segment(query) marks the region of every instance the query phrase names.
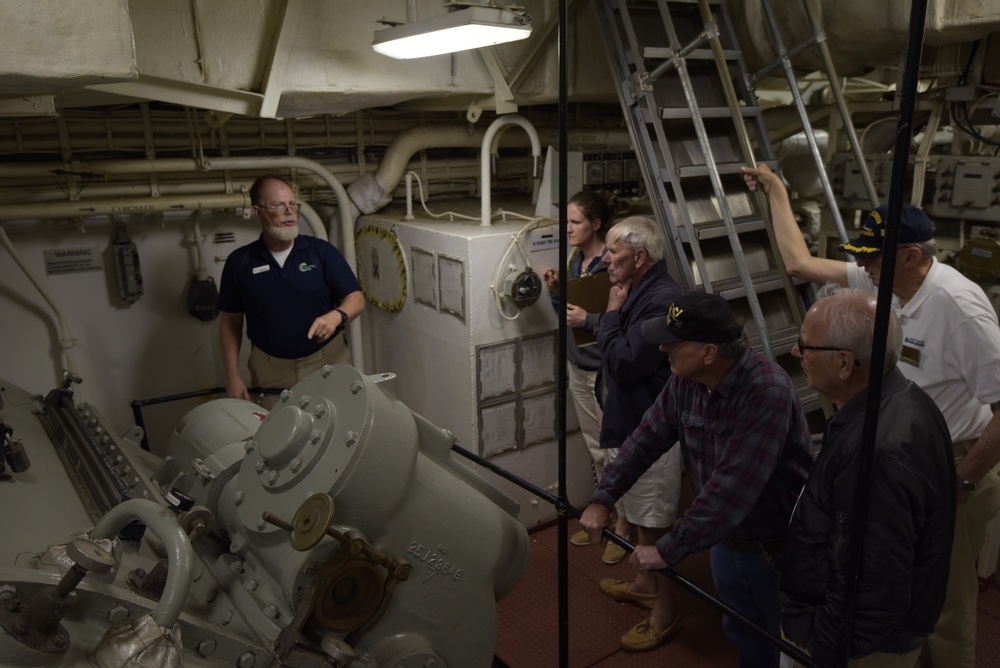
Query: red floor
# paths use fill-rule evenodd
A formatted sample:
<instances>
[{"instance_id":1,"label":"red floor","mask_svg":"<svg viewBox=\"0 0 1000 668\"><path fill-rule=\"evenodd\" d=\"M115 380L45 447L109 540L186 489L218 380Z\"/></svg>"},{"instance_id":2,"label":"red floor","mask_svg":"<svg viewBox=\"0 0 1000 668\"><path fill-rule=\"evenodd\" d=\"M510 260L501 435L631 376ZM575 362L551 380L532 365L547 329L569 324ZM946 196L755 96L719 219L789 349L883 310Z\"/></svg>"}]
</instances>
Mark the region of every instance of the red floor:
<instances>
[{"instance_id":1,"label":"red floor","mask_svg":"<svg viewBox=\"0 0 1000 668\"><path fill-rule=\"evenodd\" d=\"M631 667L711 668L736 665L736 654L721 630L721 615L712 606L678 588L678 600L685 617L683 630L665 645L645 653L629 653L619 649L618 638L629 628L642 619L644 610L611 600L599 592L597 581L603 577L631 578L627 560L613 567L601 563L601 548L596 546L580 547L569 546L569 668L627 666ZM553 525L532 533L529 560L524 578L515 590L498 603L498 634L495 666L510 668L554 668L558 666L557 526ZM976 668L1000 668L1000 590L995 581L981 593L979 605ZM681 573L704 589L713 592L707 553L690 556L682 566ZM570 524L570 534L579 527L575 521Z\"/></svg>"}]
</instances>

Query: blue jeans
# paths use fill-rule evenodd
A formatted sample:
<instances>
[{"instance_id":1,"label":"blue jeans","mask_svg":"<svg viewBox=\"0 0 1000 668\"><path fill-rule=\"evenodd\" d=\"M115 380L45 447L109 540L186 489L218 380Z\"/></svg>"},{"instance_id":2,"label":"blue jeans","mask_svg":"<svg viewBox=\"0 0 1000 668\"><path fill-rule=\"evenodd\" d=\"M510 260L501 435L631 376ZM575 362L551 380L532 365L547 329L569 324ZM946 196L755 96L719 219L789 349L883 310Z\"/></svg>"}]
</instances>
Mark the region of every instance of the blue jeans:
<instances>
[{"instance_id":1,"label":"blue jeans","mask_svg":"<svg viewBox=\"0 0 1000 668\"><path fill-rule=\"evenodd\" d=\"M779 564L778 555L773 556L770 564L761 552L738 551L723 542L710 548L711 565L713 577L720 599L757 626L766 629L775 637L779 637L779 623L777 585ZM738 650L740 668L777 668L779 664L779 650L756 635L739 621L723 615L723 627L726 635Z\"/></svg>"}]
</instances>

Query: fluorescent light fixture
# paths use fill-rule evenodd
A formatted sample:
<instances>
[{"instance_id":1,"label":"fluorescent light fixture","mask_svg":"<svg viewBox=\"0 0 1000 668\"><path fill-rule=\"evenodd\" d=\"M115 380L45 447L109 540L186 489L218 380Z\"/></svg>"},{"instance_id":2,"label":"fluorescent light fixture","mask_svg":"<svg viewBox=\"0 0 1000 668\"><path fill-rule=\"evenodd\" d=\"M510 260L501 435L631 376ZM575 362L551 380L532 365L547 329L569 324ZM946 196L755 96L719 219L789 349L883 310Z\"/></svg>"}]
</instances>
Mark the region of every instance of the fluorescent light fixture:
<instances>
[{"instance_id":1,"label":"fluorescent light fixture","mask_svg":"<svg viewBox=\"0 0 1000 668\"><path fill-rule=\"evenodd\" d=\"M375 51L395 59L411 59L478 48L527 38L531 33L530 18L506 10L482 6L473 6L428 19L403 24L375 32L372 46Z\"/></svg>"}]
</instances>

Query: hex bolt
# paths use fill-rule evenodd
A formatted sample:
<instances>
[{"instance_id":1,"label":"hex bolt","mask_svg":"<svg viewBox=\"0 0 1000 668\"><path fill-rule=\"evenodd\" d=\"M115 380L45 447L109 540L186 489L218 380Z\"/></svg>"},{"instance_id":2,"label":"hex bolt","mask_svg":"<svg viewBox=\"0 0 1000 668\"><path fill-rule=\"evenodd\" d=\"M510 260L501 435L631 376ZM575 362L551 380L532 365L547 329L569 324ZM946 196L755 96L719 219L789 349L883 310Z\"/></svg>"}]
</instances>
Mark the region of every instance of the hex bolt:
<instances>
[{"instance_id":1,"label":"hex bolt","mask_svg":"<svg viewBox=\"0 0 1000 668\"><path fill-rule=\"evenodd\" d=\"M298 404L300 408L304 410L310 405L312 401L310 397L303 395L299 400Z\"/></svg>"},{"instance_id":2,"label":"hex bolt","mask_svg":"<svg viewBox=\"0 0 1000 668\"><path fill-rule=\"evenodd\" d=\"M278 471L270 470L262 475L262 479L264 483L270 486L274 485L278 482L280 475Z\"/></svg>"},{"instance_id":3,"label":"hex bolt","mask_svg":"<svg viewBox=\"0 0 1000 668\"><path fill-rule=\"evenodd\" d=\"M321 378L328 378L331 374L333 369L331 365L323 365L321 372Z\"/></svg>"},{"instance_id":4,"label":"hex bolt","mask_svg":"<svg viewBox=\"0 0 1000 668\"><path fill-rule=\"evenodd\" d=\"M288 403L294 395L290 390L286 389L281 392L280 397L280 401L283 403Z\"/></svg>"},{"instance_id":5,"label":"hex bolt","mask_svg":"<svg viewBox=\"0 0 1000 668\"><path fill-rule=\"evenodd\" d=\"M255 591L259 586L259 582L253 578L249 578L244 584L245 588L250 591Z\"/></svg>"},{"instance_id":6,"label":"hex bolt","mask_svg":"<svg viewBox=\"0 0 1000 668\"><path fill-rule=\"evenodd\" d=\"M246 495L244 491L240 490L236 492L234 501L235 505L239 506L244 502Z\"/></svg>"},{"instance_id":7,"label":"hex bolt","mask_svg":"<svg viewBox=\"0 0 1000 668\"><path fill-rule=\"evenodd\" d=\"M323 435L322 431L318 429L313 429L310 434L309 440L313 443L318 443L321 439Z\"/></svg>"},{"instance_id":8,"label":"hex bolt","mask_svg":"<svg viewBox=\"0 0 1000 668\"><path fill-rule=\"evenodd\" d=\"M213 653L216 649L217 644L215 640L211 638L206 638L199 642L196 648L198 654L202 657L207 657Z\"/></svg>"},{"instance_id":9,"label":"hex bolt","mask_svg":"<svg viewBox=\"0 0 1000 668\"><path fill-rule=\"evenodd\" d=\"M277 619L279 616L278 610L276 605L272 604L269 604L264 607L262 611L265 617L272 619Z\"/></svg>"},{"instance_id":10,"label":"hex bolt","mask_svg":"<svg viewBox=\"0 0 1000 668\"><path fill-rule=\"evenodd\" d=\"M322 405L317 405L314 409L313 413L316 418L322 418L326 413L326 407Z\"/></svg>"},{"instance_id":11,"label":"hex bolt","mask_svg":"<svg viewBox=\"0 0 1000 668\"><path fill-rule=\"evenodd\" d=\"M350 386L350 390L352 394L357 394L364 388L363 383L359 380L354 380Z\"/></svg>"},{"instance_id":12,"label":"hex bolt","mask_svg":"<svg viewBox=\"0 0 1000 668\"><path fill-rule=\"evenodd\" d=\"M240 574L244 572L244 563L240 560L234 560L230 565L230 569L236 573Z\"/></svg>"},{"instance_id":13,"label":"hex bolt","mask_svg":"<svg viewBox=\"0 0 1000 668\"><path fill-rule=\"evenodd\" d=\"M296 473L302 469L302 463L301 459L296 458L291 461L289 465L289 469L294 473Z\"/></svg>"},{"instance_id":14,"label":"hex bolt","mask_svg":"<svg viewBox=\"0 0 1000 668\"><path fill-rule=\"evenodd\" d=\"M265 460L261 459L256 462L254 467L256 472L260 473L265 470L267 465Z\"/></svg>"},{"instance_id":15,"label":"hex bolt","mask_svg":"<svg viewBox=\"0 0 1000 668\"><path fill-rule=\"evenodd\" d=\"M245 652L238 658L237 663L237 668L253 668L256 659L255 655L251 652Z\"/></svg>"},{"instance_id":16,"label":"hex bolt","mask_svg":"<svg viewBox=\"0 0 1000 668\"><path fill-rule=\"evenodd\" d=\"M348 431L345 436L345 443L348 447L353 446L357 442L358 436L357 432L352 431Z\"/></svg>"},{"instance_id":17,"label":"hex bolt","mask_svg":"<svg viewBox=\"0 0 1000 668\"><path fill-rule=\"evenodd\" d=\"M255 450L258 444L252 439L246 441L244 447L245 453L249 454Z\"/></svg>"},{"instance_id":18,"label":"hex bolt","mask_svg":"<svg viewBox=\"0 0 1000 668\"><path fill-rule=\"evenodd\" d=\"M128 609L120 605L114 605L109 611L107 617L108 621L113 624L118 623L129 617L129 613Z\"/></svg>"}]
</instances>

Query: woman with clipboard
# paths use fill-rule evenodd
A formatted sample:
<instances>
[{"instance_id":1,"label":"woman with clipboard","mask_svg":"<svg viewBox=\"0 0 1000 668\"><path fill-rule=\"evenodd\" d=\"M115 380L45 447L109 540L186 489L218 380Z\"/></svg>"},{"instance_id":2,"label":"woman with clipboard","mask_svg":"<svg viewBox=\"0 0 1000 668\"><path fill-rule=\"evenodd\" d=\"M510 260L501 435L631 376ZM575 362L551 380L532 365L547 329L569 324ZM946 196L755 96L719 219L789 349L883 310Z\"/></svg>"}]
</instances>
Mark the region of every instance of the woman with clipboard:
<instances>
[{"instance_id":1,"label":"woman with clipboard","mask_svg":"<svg viewBox=\"0 0 1000 668\"><path fill-rule=\"evenodd\" d=\"M567 307L567 348L569 387L584 440L592 458L596 481L600 481L605 464L605 454L600 445L602 411L596 400L594 388L597 372L601 365L600 350L595 344L600 315L605 311L610 285L602 258L606 251L605 238L614 221L619 202L617 197L609 191L585 189L572 196L567 206L567 240L573 248L568 264ZM543 274L554 307L559 310L559 273L556 268L547 268ZM626 556L625 550L613 543L607 543L602 560L609 564L616 564ZM591 545L590 537L581 529L570 538L571 543L580 546ZM614 532L624 537L630 533L623 513L619 513Z\"/></svg>"}]
</instances>

